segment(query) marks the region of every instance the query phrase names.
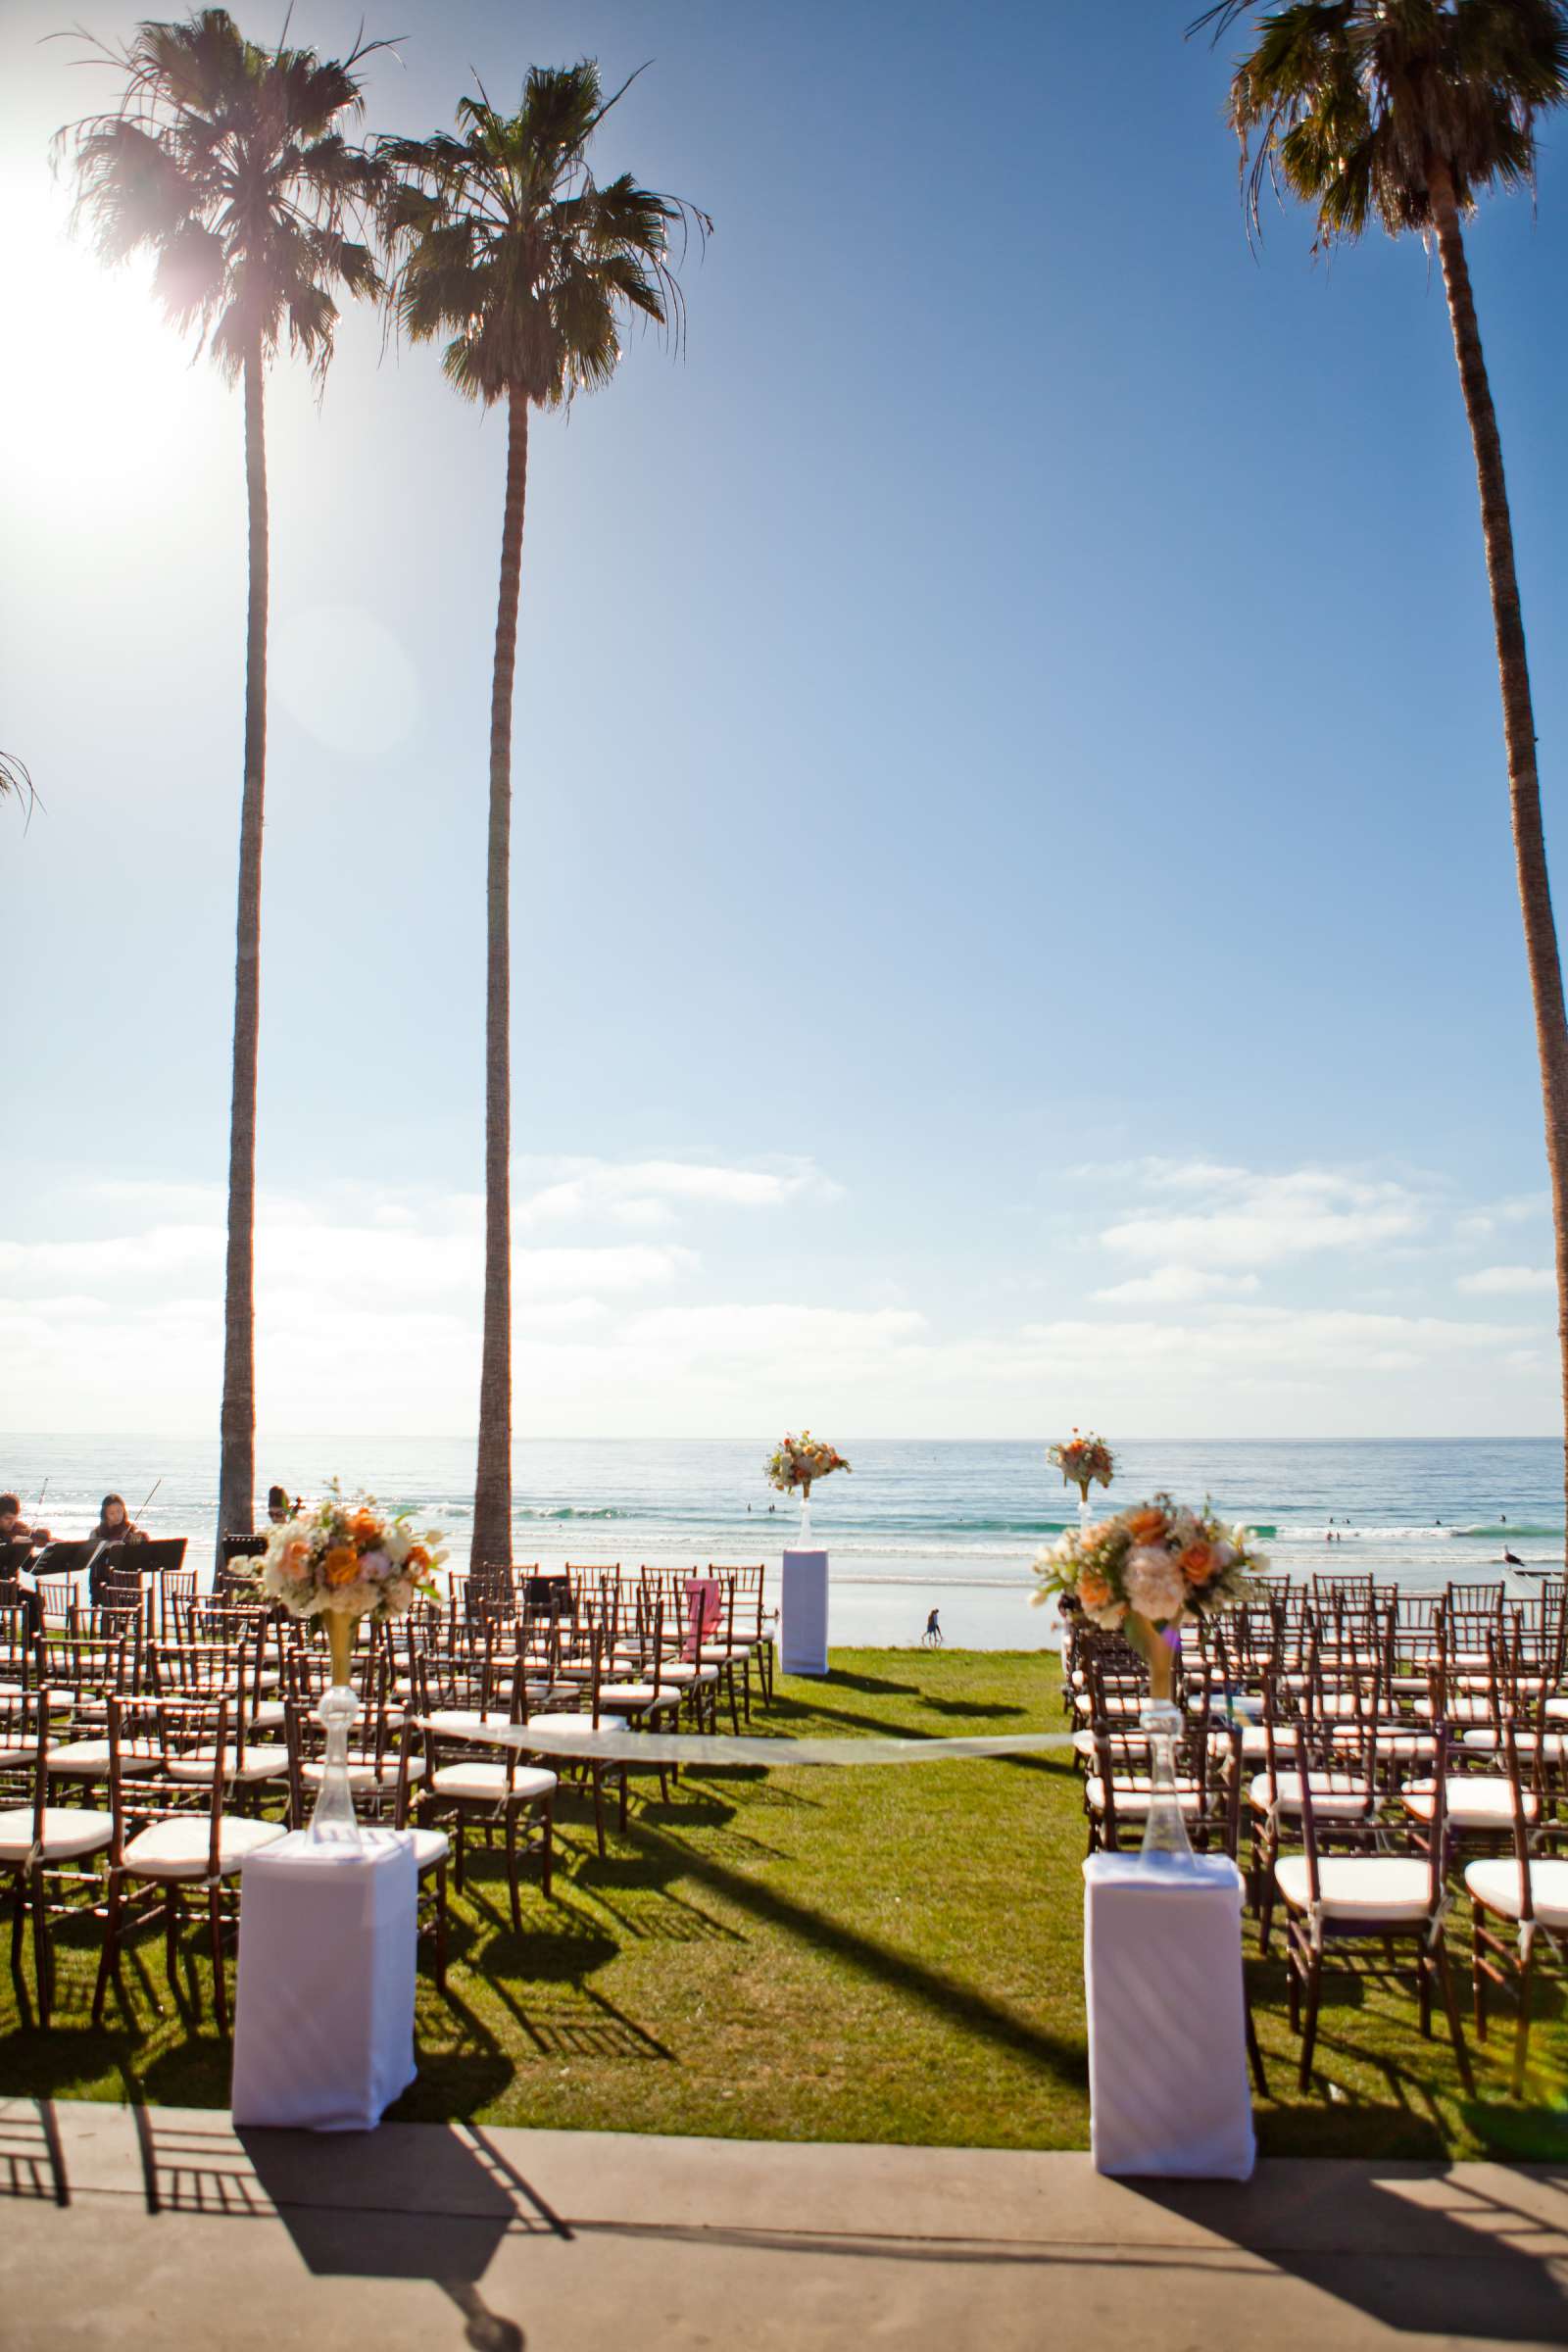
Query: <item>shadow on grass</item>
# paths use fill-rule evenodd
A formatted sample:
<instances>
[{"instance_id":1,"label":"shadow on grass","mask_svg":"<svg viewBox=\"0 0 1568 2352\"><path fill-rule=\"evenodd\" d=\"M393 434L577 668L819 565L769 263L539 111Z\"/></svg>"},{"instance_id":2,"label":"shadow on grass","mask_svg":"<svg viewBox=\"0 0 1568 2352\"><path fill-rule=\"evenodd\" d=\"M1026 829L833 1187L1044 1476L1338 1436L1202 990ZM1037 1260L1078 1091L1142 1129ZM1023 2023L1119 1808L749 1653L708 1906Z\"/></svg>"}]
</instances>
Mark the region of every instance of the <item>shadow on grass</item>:
<instances>
[{"instance_id":1,"label":"shadow on grass","mask_svg":"<svg viewBox=\"0 0 1568 2352\"><path fill-rule=\"evenodd\" d=\"M920 1701L923 1707L942 1715L965 1720L984 1721L1029 1715L1033 1710L1025 1705L1001 1701L981 1701L945 1699L926 1692Z\"/></svg>"},{"instance_id":2,"label":"shadow on grass","mask_svg":"<svg viewBox=\"0 0 1568 2352\"><path fill-rule=\"evenodd\" d=\"M830 1668L826 1687L837 1690L851 1690L868 1693L887 1692L913 1695L920 1695L919 1685L859 1673Z\"/></svg>"},{"instance_id":3,"label":"shadow on grass","mask_svg":"<svg viewBox=\"0 0 1568 2352\"><path fill-rule=\"evenodd\" d=\"M668 1856L683 1878L693 1879L758 1918L833 1956L849 1968L931 2008L947 2025L960 2027L1040 2067L1081 2090L1086 2081L1087 2063L1083 2042L1037 2025L945 1972L845 1925L772 1887L765 1886L645 1827L639 1819L628 1827L626 1838L652 1855Z\"/></svg>"}]
</instances>

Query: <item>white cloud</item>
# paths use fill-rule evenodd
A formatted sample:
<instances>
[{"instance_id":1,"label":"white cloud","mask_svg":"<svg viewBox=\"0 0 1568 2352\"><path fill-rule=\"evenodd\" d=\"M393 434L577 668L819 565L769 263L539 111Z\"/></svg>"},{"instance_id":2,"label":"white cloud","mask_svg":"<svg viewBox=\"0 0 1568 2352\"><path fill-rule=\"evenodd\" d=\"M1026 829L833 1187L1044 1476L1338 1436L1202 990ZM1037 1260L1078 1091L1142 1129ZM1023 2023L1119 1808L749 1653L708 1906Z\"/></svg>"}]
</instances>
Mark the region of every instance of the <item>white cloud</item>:
<instances>
[{"instance_id":1,"label":"white cloud","mask_svg":"<svg viewBox=\"0 0 1568 2352\"><path fill-rule=\"evenodd\" d=\"M1461 1216L1455 1220L1454 1232L1458 1240L1472 1242L1490 1240L1500 1227L1509 1227L1539 1219L1550 1218L1550 1197L1547 1191L1512 1197Z\"/></svg>"},{"instance_id":2,"label":"white cloud","mask_svg":"<svg viewBox=\"0 0 1568 2352\"><path fill-rule=\"evenodd\" d=\"M1553 1269L1519 1265L1499 1265L1458 1276L1455 1287L1462 1293L1479 1296L1554 1295L1556 1284Z\"/></svg>"},{"instance_id":3,"label":"white cloud","mask_svg":"<svg viewBox=\"0 0 1568 2352\"><path fill-rule=\"evenodd\" d=\"M1256 1275L1230 1276L1186 1265L1165 1265L1146 1275L1132 1277L1120 1283L1095 1292L1094 1298L1108 1303L1182 1304L1225 1294L1252 1294L1260 1287Z\"/></svg>"},{"instance_id":4,"label":"white cloud","mask_svg":"<svg viewBox=\"0 0 1568 2352\"><path fill-rule=\"evenodd\" d=\"M1193 1197L1195 1205L1170 1211L1159 1205L1142 1205L1102 1230L1100 1241L1111 1251L1155 1265L1178 1265L1190 1269L1259 1268L1329 1250L1358 1250L1412 1239L1424 1228L1427 1211L1422 1198L1402 1184L1315 1167L1272 1175L1213 1163L1151 1161L1121 1173L1140 1176L1152 1192Z\"/></svg>"},{"instance_id":5,"label":"white cloud","mask_svg":"<svg viewBox=\"0 0 1568 2352\"><path fill-rule=\"evenodd\" d=\"M755 1167L663 1159L617 1163L595 1158L549 1163L553 1179L532 1191L522 1190L514 1207L514 1220L522 1226L599 1218L625 1225L648 1227L671 1223L679 1212L703 1208L776 1209L801 1199L833 1200L842 1192L808 1159ZM525 1187L528 1162L518 1168Z\"/></svg>"}]
</instances>

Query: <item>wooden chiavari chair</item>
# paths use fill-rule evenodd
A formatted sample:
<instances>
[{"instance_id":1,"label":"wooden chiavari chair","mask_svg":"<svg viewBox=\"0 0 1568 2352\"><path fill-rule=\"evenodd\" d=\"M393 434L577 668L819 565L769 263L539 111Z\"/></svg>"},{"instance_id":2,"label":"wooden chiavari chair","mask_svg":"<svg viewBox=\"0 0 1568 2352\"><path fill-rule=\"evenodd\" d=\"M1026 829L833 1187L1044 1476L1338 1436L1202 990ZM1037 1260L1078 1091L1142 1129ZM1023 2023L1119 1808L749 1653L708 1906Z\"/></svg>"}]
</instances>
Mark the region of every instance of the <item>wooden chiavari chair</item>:
<instances>
[{"instance_id":1,"label":"wooden chiavari chair","mask_svg":"<svg viewBox=\"0 0 1568 2352\"><path fill-rule=\"evenodd\" d=\"M1318 1838L1354 1850L1367 1846L1377 1835L1381 1796L1377 1763L1378 1724L1373 1695L1368 1691L1354 1717L1320 1715L1313 1707L1322 1683L1314 1652L1309 1651L1305 1676L1269 1680L1265 1689L1263 1722L1266 1765L1250 1783L1248 1800L1251 1829L1250 1883L1258 1910L1259 1951L1267 1952L1280 1861L1287 1838L1298 1834L1309 1801L1312 1805ZM1348 1748L1345 1736L1348 1724L1354 1728L1354 1745Z\"/></svg>"},{"instance_id":2,"label":"wooden chiavari chair","mask_svg":"<svg viewBox=\"0 0 1568 2352\"><path fill-rule=\"evenodd\" d=\"M1511 2089L1516 2101L1524 2096L1535 1971L1542 1946L1562 1968L1568 1955L1568 1860L1535 1852L1525 1802L1527 1794L1516 1726L1510 1719L1501 1726L1502 1755L1513 1795L1511 1810L1512 1853L1504 1858L1478 1858L1465 1865L1464 1885L1472 1905L1474 2020L1479 2042L1488 2037L1487 1987L1513 1988L1517 2006Z\"/></svg>"},{"instance_id":3,"label":"wooden chiavari chair","mask_svg":"<svg viewBox=\"0 0 1568 2352\"><path fill-rule=\"evenodd\" d=\"M122 2012L129 2013L120 1965L124 1937L157 1909L164 1920L166 1972L172 1991L177 1992L178 1935L187 1895L198 1899L206 1913L217 2023L221 2034L229 2029L223 1941L235 1908L228 1900L230 1886L248 1855L284 1835L284 1823L232 1815L226 1808L227 1768L236 1751L237 1732L227 1700L158 1695L115 1698L110 1707L112 1837L105 1936L93 2007L94 2025L101 2025L108 1984L114 1982Z\"/></svg>"},{"instance_id":4,"label":"wooden chiavari chair","mask_svg":"<svg viewBox=\"0 0 1568 2352\"><path fill-rule=\"evenodd\" d=\"M0 1693L35 1689L42 1680L43 1640L32 1611L22 1601L11 1602L0 1600Z\"/></svg>"},{"instance_id":5,"label":"wooden chiavari chair","mask_svg":"<svg viewBox=\"0 0 1568 2352\"><path fill-rule=\"evenodd\" d=\"M1382 1974L1398 1943L1412 1944L1422 2034L1430 2035L1432 1977L1438 1978L1458 2067L1467 2094L1474 2096L1474 2082L1457 2010L1444 1931L1446 1900L1443 1861L1445 1846L1442 1794L1446 1783L1446 1726L1438 1726L1437 1802L1429 1850L1420 1854L1327 1853L1319 1830L1313 1773L1301 1776L1300 1826L1304 1850L1276 1858L1272 1877L1285 1910L1291 2026L1302 2035L1298 2086L1304 2092L1309 2086L1317 2034L1323 1967L1330 1952L1354 1971L1358 1963L1357 1946L1378 1945L1374 1964Z\"/></svg>"},{"instance_id":6,"label":"wooden chiavari chair","mask_svg":"<svg viewBox=\"0 0 1568 2352\"><path fill-rule=\"evenodd\" d=\"M66 1736L50 1743L49 1774L64 1781L90 1783L107 1779L110 1761L109 1717L114 1698L136 1689L138 1649L122 1631L105 1638L73 1631L48 1644L43 1661L52 1712L62 1719Z\"/></svg>"},{"instance_id":7,"label":"wooden chiavari chair","mask_svg":"<svg viewBox=\"0 0 1568 2352\"><path fill-rule=\"evenodd\" d=\"M614 1709L612 1690L606 1691L603 1681L604 1665L613 1646L614 1625L592 1622L598 1603L579 1599L580 1630L586 1637L589 1652L589 1681L579 1688L576 1706L536 1711L528 1707L524 1690L514 1692L518 1721L525 1736L528 1729L569 1739L587 1732L624 1733L628 1720ZM603 1796L608 1787L617 1795L619 1828L624 1831L627 1822L628 1790L627 1765L622 1759L585 1756L580 1761L552 1750L546 1759L563 1777L573 1771L589 1784L594 1807L597 1847L601 1860L607 1857Z\"/></svg>"},{"instance_id":8,"label":"wooden chiavari chair","mask_svg":"<svg viewBox=\"0 0 1568 2352\"><path fill-rule=\"evenodd\" d=\"M0 1872L11 1880L13 1909L12 1973L20 1969L24 1922L30 1919L40 2024L49 2026L54 2002L55 1972L51 1919L92 1905L102 1890L100 1858L113 1843L113 1817L101 1809L50 1804L50 1712L49 1694L36 1690L0 1691Z\"/></svg>"},{"instance_id":9,"label":"wooden chiavari chair","mask_svg":"<svg viewBox=\"0 0 1568 2352\"><path fill-rule=\"evenodd\" d=\"M417 1797L418 1822L428 1834L449 1823L455 1835L455 1868L457 1890L464 1891L467 1834L478 1829L489 1846L496 1829L502 1831L514 1932L520 1933L519 1830L526 1829L525 1850L539 1853L544 1894L553 1895L554 1805L560 1775L527 1754L520 1728L527 1718L527 1675L514 1673L508 1707L471 1710L421 1707L419 1724L427 1744L426 1770ZM518 1735L501 1741L476 1737L485 1724ZM421 1670L428 1676L431 1661L424 1659Z\"/></svg>"},{"instance_id":10,"label":"wooden chiavari chair","mask_svg":"<svg viewBox=\"0 0 1568 2352\"><path fill-rule=\"evenodd\" d=\"M762 1608L764 1566L738 1566L709 1563L708 1574L724 1582L731 1595L727 1629L730 1647L742 1651L742 1706L745 1720L750 1723L752 1667L757 1664L760 1690L765 1703L772 1697L772 1642L764 1627Z\"/></svg>"}]
</instances>

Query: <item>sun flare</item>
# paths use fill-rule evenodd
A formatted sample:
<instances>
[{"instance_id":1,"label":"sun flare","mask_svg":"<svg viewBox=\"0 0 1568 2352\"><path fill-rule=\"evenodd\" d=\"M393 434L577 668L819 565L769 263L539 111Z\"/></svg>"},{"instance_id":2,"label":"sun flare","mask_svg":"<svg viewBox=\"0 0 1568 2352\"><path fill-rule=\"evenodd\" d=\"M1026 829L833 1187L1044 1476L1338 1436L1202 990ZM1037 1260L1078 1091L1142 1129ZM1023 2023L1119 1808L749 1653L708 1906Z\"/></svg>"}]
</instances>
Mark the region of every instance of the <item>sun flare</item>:
<instances>
[{"instance_id":1,"label":"sun flare","mask_svg":"<svg viewBox=\"0 0 1568 2352\"><path fill-rule=\"evenodd\" d=\"M0 184L8 222L3 268L9 341L15 348L48 355L48 364L0 369L0 430L8 447L24 454L16 488L25 497L28 483L57 511L62 494L101 493L107 483L145 480L149 459L185 443L198 419L221 402L222 392L210 370L190 366L196 343L169 326L150 289L151 262L142 260L112 268L102 264L86 239L70 233L68 200L59 188Z\"/></svg>"}]
</instances>

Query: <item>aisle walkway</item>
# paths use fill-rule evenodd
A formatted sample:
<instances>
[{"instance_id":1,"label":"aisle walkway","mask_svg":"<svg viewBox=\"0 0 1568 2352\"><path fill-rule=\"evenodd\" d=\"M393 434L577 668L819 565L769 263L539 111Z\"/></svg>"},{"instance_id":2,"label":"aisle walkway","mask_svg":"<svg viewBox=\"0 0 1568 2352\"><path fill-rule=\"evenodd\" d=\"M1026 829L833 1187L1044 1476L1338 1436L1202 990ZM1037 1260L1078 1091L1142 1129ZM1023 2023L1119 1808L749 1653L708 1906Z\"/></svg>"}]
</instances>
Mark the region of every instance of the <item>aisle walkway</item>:
<instances>
[{"instance_id":1,"label":"aisle walkway","mask_svg":"<svg viewBox=\"0 0 1568 2352\"><path fill-rule=\"evenodd\" d=\"M781 2144L400 2124L364 2138L234 2132L221 2113L0 2100L0 2344L268 2352L297 2340L318 2352L597 2352L722 2344L727 2352L1018 2351L1122 2342L1348 2352L1367 2346L1560 2345L1568 2336L1568 2170L1273 2161L1249 2188L1130 2186L1099 2180L1083 2155Z\"/></svg>"}]
</instances>

